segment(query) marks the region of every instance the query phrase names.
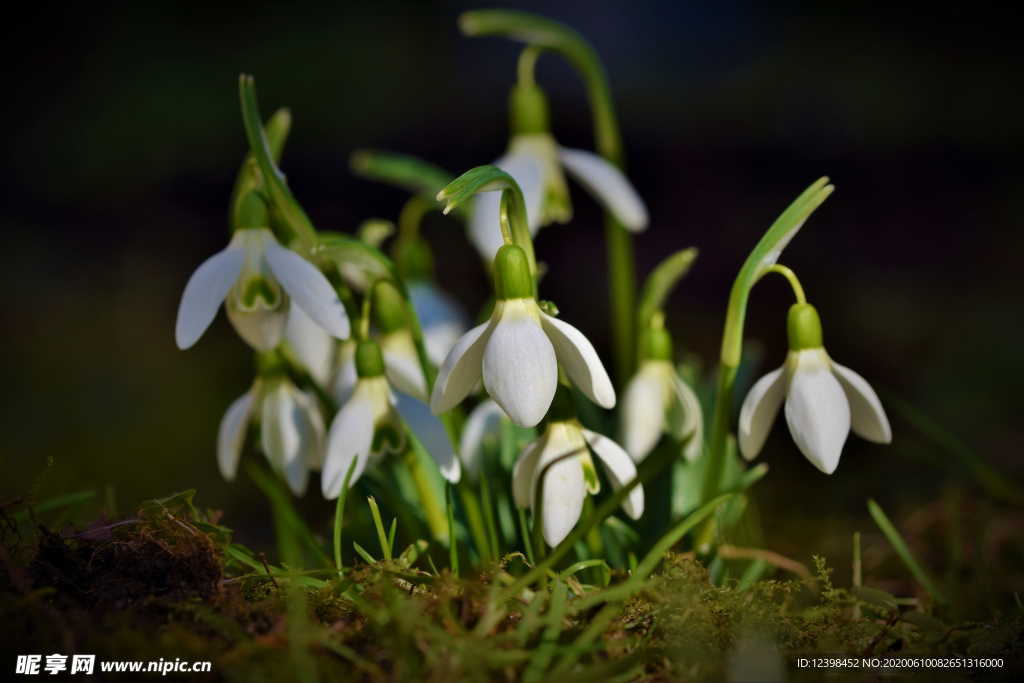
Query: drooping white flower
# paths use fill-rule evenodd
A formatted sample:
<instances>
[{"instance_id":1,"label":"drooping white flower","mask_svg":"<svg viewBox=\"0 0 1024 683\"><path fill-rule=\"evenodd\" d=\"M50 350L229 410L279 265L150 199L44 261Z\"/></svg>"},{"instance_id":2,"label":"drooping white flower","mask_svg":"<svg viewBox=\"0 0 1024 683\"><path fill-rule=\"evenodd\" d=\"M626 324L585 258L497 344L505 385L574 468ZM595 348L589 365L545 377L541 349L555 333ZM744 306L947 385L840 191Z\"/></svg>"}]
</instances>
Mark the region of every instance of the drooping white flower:
<instances>
[{"instance_id":1,"label":"drooping white flower","mask_svg":"<svg viewBox=\"0 0 1024 683\"><path fill-rule=\"evenodd\" d=\"M757 381L744 400L739 417L739 447L746 460L753 459L760 452L784 399L786 420L795 443L809 461L826 474L834 473L850 430L869 441L886 444L892 441L891 429L885 412L875 391L859 374L833 361L823 347L820 323L816 311L808 304L794 304L789 313L790 349L785 364Z\"/></svg>"},{"instance_id":2,"label":"drooping white flower","mask_svg":"<svg viewBox=\"0 0 1024 683\"><path fill-rule=\"evenodd\" d=\"M260 424L260 448L274 469L283 475L294 495L302 495L306 489L309 470L318 470L322 466L325 429L323 417L315 397L299 389L286 376L258 379L250 390L230 405L219 426L217 454L219 469L226 480L232 481L235 476L249 425L255 420Z\"/></svg>"},{"instance_id":3,"label":"drooping white flower","mask_svg":"<svg viewBox=\"0 0 1024 683\"><path fill-rule=\"evenodd\" d=\"M290 301L335 338L348 337L350 326L344 307L326 277L312 264L294 252L281 246L268 228L246 228L236 230L227 248L209 258L194 272L186 286L179 307L175 333L177 346L182 349L190 348L202 335L212 322L220 305L224 303L229 319L241 337L257 350L266 351L274 348L282 340Z\"/></svg>"},{"instance_id":4,"label":"drooping white flower","mask_svg":"<svg viewBox=\"0 0 1024 683\"><path fill-rule=\"evenodd\" d=\"M298 306L290 306L288 313L288 317L284 335L285 340L301 364L319 385L326 387L331 378L336 354L335 339L313 320Z\"/></svg>"},{"instance_id":5,"label":"drooping white flower","mask_svg":"<svg viewBox=\"0 0 1024 683\"><path fill-rule=\"evenodd\" d=\"M548 132L532 132L513 135L507 153L494 164L513 177L523 192L531 234L550 222L567 222L571 216L571 206L563 170L569 173L630 231L637 232L647 228L648 216L644 203L621 170L600 156L588 151L560 147ZM503 243L499 220L500 193L490 192L478 195L475 199L469 229L470 238L486 261L490 262Z\"/></svg>"},{"instance_id":6,"label":"drooping white flower","mask_svg":"<svg viewBox=\"0 0 1024 683\"><path fill-rule=\"evenodd\" d=\"M468 328L468 318L457 302L436 286L428 282L414 282L408 286L409 297L420 324L428 357L435 366L440 365L452 347Z\"/></svg>"},{"instance_id":7,"label":"drooping white flower","mask_svg":"<svg viewBox=\"0 0 1024 683\"><path fill-rule=\"evenodd\" d=\"M700 403L693 391L680 377L670 360L649 359L643 362L638 371L626 386L622 403L621 428L623 444L635 462L641 462L657 444L663 433L669 433L679 441L686 440L684 455L687 460L692 462L701 454L703 442L703 419Z\"/></svg>"},{"instance_id":8,"label":"drooping white flower","mask_svg":"<svg viewBox=\"0 0 1024 683\"><path fill-rule=\"evenodd\" d=\"M495 263L496 302L489 321L470 330L453 347L439 370L431 399L431 407L436 414L450 410L467 396L481 379L487 392L514 422L525 427L533 427L544 417L554 396L558 380L558 364L562 365L572 382L589 398L602 407L610 408L615 406L615 392L606 370L592 345L581 332L574 327L542 311L532 293L525 253L518 246L506 245L499 250Z\"/></svg>"},{"instance_id":9,"label":"drooping white flower","mask_svg":"<svg viewBox=\"0 0 1024 683\"><path fill-rule=\"evenodd\" d=\"M363 341L355 349L355 366L358 378L349 397L331 423L327 441L327 452L322 479L322 490L325 497L331 499L339 495L350 466L356 461L350 483L354 483L373 462L389 453L402 453L408 446L404 426L395 406L396 400L385 375L385 365L380 348L375 342ZM459 462L449 450L448 453L431 451L431 455L436 459L443 476L450 481L457 482L460 476Z\"/></svg>"},{"instance_id":10,"label":"drooping white flower","mask_svg":"<svg viewBox=\"0 0 1024 683\"><path fill-rule=\"evenodd\" d=\"M513 470L513 497L519 507L530 507L536 512L539 503L543 536L548 545L555 546L565 539L580 518L586 494L598 492L600 486L591 456L596 454L615 490L635 479L636 469L632 459L619 445L607 437L583 428L576 419L550 421L542 436L524 448ZM623 501L622 508L632 519L638 519L644 512L644 493L641 485L634 487Z\"/></svg>"},{"instance_id":11,"label":"drooping white flower","mask_svg":"<svg viewBox=\"0 0 1024 683\"><path fill-rule=\"evenodd\" d=\"M463 468L467 475L475 479L481 469L485 443L487 439L500 433L502 420L510 419L493 400L487 399L477 405L470 413L466 420L460 437L459 454Z\"/></svg>"}]
</instances>

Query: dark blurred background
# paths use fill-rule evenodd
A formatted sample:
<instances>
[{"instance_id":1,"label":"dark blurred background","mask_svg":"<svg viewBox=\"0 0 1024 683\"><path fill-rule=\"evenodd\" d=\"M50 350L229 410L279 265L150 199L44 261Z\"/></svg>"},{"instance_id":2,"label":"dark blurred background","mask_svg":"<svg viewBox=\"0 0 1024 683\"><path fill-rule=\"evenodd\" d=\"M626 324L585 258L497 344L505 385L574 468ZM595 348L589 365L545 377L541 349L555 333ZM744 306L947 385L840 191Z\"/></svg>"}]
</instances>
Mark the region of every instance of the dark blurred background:
<instances>
[{"instance_id":1,"label":"dark blurred background","mask_svg":"<svg viewBox=\"0 0 1024 683\"><path fill-rule=\"evenodd\" d=\"M0 498L102 488L125 511L142 499L192 487L249 541L262 535L270 516L250 482L221 482L213 455L217 425L226 407L251 381L251 356L221 315L196 348L180 353L173 343L174 318L182 288L195 266L226 244L226 202L245 146L237 99L237 75L255 73L264 110L290 106L296 120L283 164L294 190L320 228L350 230L367 217L395 218L405 193L353 177L347 159L354 148L373 147L415 154L457 173L501 155L507 139L506 99L519 47L503 40L463 38L455 19L471 3L382 2L326 5L249 4L245 12L165 2L140 3L119 9L36 3L27 15L6 24L3 192L4 293L4 474ZM1021 230L1022 57L1016 21L972 8L877 12L858 2L823 3L817 8L758 3L530 3L515 4L567 22L592 40L606 63L623 129L630 175L649 204L653 227L635 242L641 275L671 250L696 244L701 258L671 302L670 324L680 344L711 366L716 357L728 288L748 250L786 204L819 175L829 174L838 189L785 253L822 315L829 352L873 382L889 409L896 439L888 449L851 438L836 476L824 477L803 460L780 424L763 456L774 468L761 490L770 545L802 555L836 549L833 532L861 524L869 495L897 513L960 488L983 504L987 496L935 439L924 437L899 405L908 404L1015 481L1021 479ZM575 222L543 231L536 246L552 270L543 292L609 356L599 210L574 186ZM568 67L551 57L542 59L537 76L552 100L555 134L564 145L592 147L583 87ZM433 216L426 233L444 247L439 280L473 310L483 302L486 280L456 221ZM791 296L781 280L758 287L746 330L763 351L759 374L781 363L785 352L784 317ZM326 517L330 509L312 489L303 506ZM785 514L815 525L775 524L769 514Z\"/></svg>"}]
</instances>

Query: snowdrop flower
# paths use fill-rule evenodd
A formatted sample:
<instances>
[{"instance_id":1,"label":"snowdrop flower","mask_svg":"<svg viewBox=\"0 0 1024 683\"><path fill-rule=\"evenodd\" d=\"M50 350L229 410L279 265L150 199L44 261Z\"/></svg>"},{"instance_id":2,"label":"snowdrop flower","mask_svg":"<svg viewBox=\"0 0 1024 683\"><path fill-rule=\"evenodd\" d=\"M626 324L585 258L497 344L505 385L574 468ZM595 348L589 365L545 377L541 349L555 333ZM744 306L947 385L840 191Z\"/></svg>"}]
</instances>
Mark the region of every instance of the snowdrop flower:
<instances>
[{"instance_id":1,"label":"snowdrop flower","mask_svg":"<svg viewBox=\"0 0 1024 683\"><path fill-rule=\"evenodd\" d=\"M439 366L453 346L468 328L467 316L458 303L432 283L423 281L413 283L408 286L410 301L421 325L427 356L435 366Z\"/></svg>"},{"instance_id":2,"label":"snowdrop flower","mask_svg":"<svg viewBox=\"0 0 1024 683\"><path fill-rule=\"evenodd\" d=\"M302 495L307 487L309 469L318 470L322 466L325 426L316 398L307 392L300 390L284 374L265 378L258 378L250 390L230 405L221 422L218 433L217 454L219 468L226 481L234 480L248 428L256 420L260 426L260 447L274 469L283 475L294 495Z\"/></svg>"},{"instance_id":3,"label":"snowdrop flower","mask_svg":"<svg viewBox=\"0 0 1024 683\"><path fill-rule=\"evenodd\" d=\"M493 164L514 178L523 192L531 233L535 234L541 226L554 222L565 223L571 218L572 209L563 169L569 173L630 231L637 232L647 227L648 215L644 203L621 170L600 156L588 151L560 147L550 133L546 98L536 85L520 83L513 89L511 102L513 134L506 153ZM483 193L475 199L469 230L470 238L486 261L490 262L503 243L499 227L500 193Z\"/></svg>"},{"instance_id":4,"label":"snowdrop flower","mask_svg":"<svg viewBox=\"0 0 1024 683\"><path fill-rule=\"evenodd\" d=\"M334 371L329 388L330 394L338 405L344 405L350 398L358 380L355 361L356 350L358 343L352 339L341 341L337 348L334 365Z\"/></svg>"},{"instance_id":5,"label":"snowdrop flower","mask_svg":"<svg viewBox=\"0 0 1024 683\"><path fill-rule=\"evenodd\" d=\"M470 330L456 343L440 368L431 399L431 407L435 414L443 413L461 402L482 379L485 390L515 423L529 428L539 423L551 405L558 382L558 363L562 365L572 382L589 398L602 407L610 408L615 405L615 392L607 372L590 342L574 327L543 312L533 295L533 286L526 255L520 247L506 244L499 250L494 262L496 302L489 321Z\"/></svg>"},{"instance_id":6,"label":"snowdrop flower","mask_svg":"<svg viewBox=\"0 0 1024 683\"><path fill-rule=\"evenodd\" d=\"M385 366L380 347L374 341L361 341L355 349L355 365L358 377L350 397L335 417L328 434L327 452L322 479L322 491L325 498L332 499L339 495L347 473L354 459L356 464L349 484L356 482L365 470L386 454L396 454L404 452L408 445L404 426L395 408L396 401L385 375ZM451 455L446 459L443 453L433 453L445 478L456 483L460 475L458 460Z\"/></svg>"},{"instance_id":7,"label":"snowdrop flower","mask_svg":"<svg viewBox=\"0 0 1024 683\"><path fill-rule=\"evenodd\" d=\"M785 413L790 432L799 449L818 469L827 474L834 472L850 429L859 436L873 442L886 444L891 441L891 428L877 394L859 374L831 360L823 346L820 319L814 307L803 302L791 306L788 317L789 351L785 364L756 382L744 400L739 418L739 446L744 457L750 461L760 452L784 398Z\"/></svg>"},{"instance_id":8,"label":"snowdrop flower","mask_svg":"<svg viewBox=\"0 0 1024 683\"><path fill-rule=\"evenodd\" d=\"M467 475L475 479L480 470L485 441L490 437L500 434L502 421L509 419L502 409L492 400L486 399L479 404L471 411L464 424L460 439L459 452L462 465Z\"/></svg>"},{"instance_id":9,"label":"snowdrop flower","mask_svg":"<svg viewBox=\"0 0 1024 683\"><path fill-rule=\"evenodd\" d=\"M580 518L586 494L599 492L600 484L590 454L597 455L614 489L622 488L636 477L636 466L623 448L607 437L586 429L573 417L557 407L553 412L561 413L549 422L542 436L525 447L513 468L513 497L519 507L529 507L535 511L539 502L543 537L550 546L556 546L567 536ZM634 487L622 503L623 510L633 519L639 519L644 510L644 494L642 486ZM562 391L566 401L571 402L566 392Z\"/></svg>"},{"instance_id":10,"label":"snowdrop flower","mask_svg":"<svg viewBox=\"0 0 1024 683\"><path fill-rule=\"evenodd\" d=\"M333 337L344 338L349 335L350 325L344 307L326 277L312 264L294 252L281 246L267 227L241 227L235 231L227 248L206 260L193 274L186 285L179 307L175 334L178 347L186 350L199 339L212 322L220 305L224 303L229 320L243 339L257 350L268 351L277 346L283 337L290 300ZM266 225L266 207L253 192L245 215L249 225Z\"/></svg>"},{"instance_id":11,"label":"snowdrop flower","mask_svg":"<svg viewBox=\"0 0 1024 683\"><path fill-rule=\"evenodd\" d=\"M331 378L336 355L335 340L319 325L314 321L298 306L290 306L284 334L285 340L299 362L320 386L327 386Z\"/></svg>"},{"instance_id":12,"label":"snowdrop flower","mask_svg":"<svg viewBox=\"0 0 1024 683\"><path fill-rule=\"evenodd\" d=\"M657 313L643 338L643 359L636 374L626 386L621 417L621 429L623 444L635 462L641 462L657 444L664 431L680 441L687 440L684 450L684 457L691 462L701 455L703 443L703 418L700 403L693 391L679 376L672 362L672 339L663 324L663 314Z\"/></svg>"}]
</instances>

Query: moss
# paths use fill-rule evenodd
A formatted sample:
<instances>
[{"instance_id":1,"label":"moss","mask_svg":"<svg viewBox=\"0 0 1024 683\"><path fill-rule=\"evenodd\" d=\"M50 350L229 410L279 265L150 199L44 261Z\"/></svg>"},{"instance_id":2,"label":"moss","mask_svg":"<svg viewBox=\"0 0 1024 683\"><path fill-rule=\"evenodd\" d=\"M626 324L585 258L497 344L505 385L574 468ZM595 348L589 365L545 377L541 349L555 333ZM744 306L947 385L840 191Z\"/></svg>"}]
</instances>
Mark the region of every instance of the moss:
<instances>
[{"instance_id":1,"label":"moss","mask_svg":"<svg viewBox=\"0 0 1024 683\"><path fill-rule=\"evenodd\" d=\"M578 611L575 600L600 589L571 580L565 613L554 614L550 591L544 590L499 603L494 595L520 568L521 558L511 556L479 575L459 579L448 571L428 572L398 561L348 567L340 584L332 570L301 574L265 563L261 557L231 542L231 531L218 524L217 515L197 509L190 493L144 504L132 517L114 522L106 520L60 533L44 528L6 540L0 610L12 636L4 643L10 652L94 652L102 658L155 659L172 657L214 661L214 673L203 680L278 681L296 677L295 649L309 656L320 680L514 681L525 677L544 681L563 661L575 662L555 679L678 681L742 678L746 671L787 671L791 680L816 680L822 673L791 668L796 657L817 655L884 656L994 656L1017 662L1024 638L1024 621L1019 610L985 622L944 623L938 616L912 610L881 591L857 593L835 586L826 560L816 557L814 576L806 580L762 580L742 589L735 580L714 585L705 566L689 555L668 553L659 571L616 608L617 612L592 642L581 638L603 613L602 604ZM299 630L289 627L289 589L303 590L306 619ZM864 671L835 672L831 680L862 680Z\"/></svg>"}]
</instances>

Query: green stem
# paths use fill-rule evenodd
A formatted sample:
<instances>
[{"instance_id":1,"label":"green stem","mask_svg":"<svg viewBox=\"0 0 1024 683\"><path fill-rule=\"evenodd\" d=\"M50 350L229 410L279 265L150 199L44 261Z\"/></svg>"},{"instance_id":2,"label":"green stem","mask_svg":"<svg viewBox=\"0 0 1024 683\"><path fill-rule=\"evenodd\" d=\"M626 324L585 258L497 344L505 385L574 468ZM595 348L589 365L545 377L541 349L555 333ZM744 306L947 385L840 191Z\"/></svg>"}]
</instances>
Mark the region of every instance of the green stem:
<instances>
[{"instance_id":1,"label":"green stem","mask_svg":"<svg viewBox=\"0 0 1024 683\"><path fill-rule=\"evenodd\" d=\"M806 304L806 298L804 290L795 273L789 268L780 264L774 264L765 270L765 274L772 273L776 273L781 275L787 279L793 292L794 296L799 304Z\"/></svg>"},{"instance_id":2,"label":"green stem","mask_svg":"<svg viewBox=\"0 0 1024 683\"><path fill-rule=\"evenodd\" d=\"M508 10L473 10L460 15L459 24L464 33L471 36L502 36L558 53L578 71L585 85L592 113L596 150L611 163L621 168L624 164L620 131L608 81L602 64L594 48L577 32L557 22L530 13ZM620 223L606 214L605 237L608 258L615 368L619 382L624 382L631 376L635 357L634 349L635 277L631 236Z\"/></svg>"},{"instance_id":3,"label":"green stem","mask_svg":"<svg viewBox=\"0 0 1024 683\"><path fill-rule=\"evenodd\" d=\"M445 508L435 495L434 490L415 453L412 449L407 449L404 457L405 463L412 477L423 508L423 514L434 537L445 544L453 543L448 534L448 523Z\"/></svg>"},{"instance_id":4,"label":"green stem","mask_svg":"<svg viewBox=\"0 0 1024 683\"><path fill-rule=\"evenodd\" d=\"M467 524L478 552L482 560L490 561L496 558L490 543L486 530L480 501L474 489L473 489L464 478L457 486L465 513Z\"/></svg>"},{"instance_id":5,"label":"green stem","mask_svg":"<svg viewBox=\"0 0 1024 683\"><path fill-rule=\"evenodd\" d=\"M707 502L719 494L726 455L733 400L734 384L742 354L742 343L747 302L751 290L756 283L775 263L782 251L813 211L825 201L835 188L828 184L828 177L823 177L807 188L776 220L749 254L732 286L723 333L717 389L711 428L709 457L702 489L701 502Z\"/></svg>"}]
</instances>

